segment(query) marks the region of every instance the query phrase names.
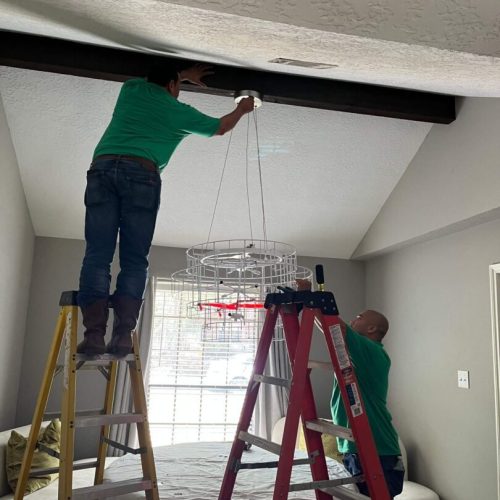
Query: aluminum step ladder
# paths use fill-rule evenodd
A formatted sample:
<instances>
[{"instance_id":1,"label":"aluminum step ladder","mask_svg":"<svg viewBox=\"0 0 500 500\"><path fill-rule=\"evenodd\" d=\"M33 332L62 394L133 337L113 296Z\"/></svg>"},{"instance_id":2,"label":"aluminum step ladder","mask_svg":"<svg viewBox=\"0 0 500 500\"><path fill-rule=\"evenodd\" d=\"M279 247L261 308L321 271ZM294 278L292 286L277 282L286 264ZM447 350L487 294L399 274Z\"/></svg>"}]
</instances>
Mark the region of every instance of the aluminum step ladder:
<instances>
[{"instance_id":1,"label":"aluminum step ladder","mask_svg":"<svg viewBox=\"0 0 500 500\"><path fill-rule=\"evenodd\" d=\"M324 292L323 266L316 266L316 272L320 292L299 291L283 288L281 293L268 294L265 302L266 316L258 346L252 374L247 390L234 442L232 446L219 495L219 500L231 500L239 470L267 467L277 467L273 500L287 500L290 491L314 490L317 500L339 499L344 500L390 500L389 494L353 367L347 350L334 296L331 292ZM310 377L309 357L313 328L315 321L323 334L349 420L350 428L343 428L318 419ZM290 388L289 401L281 445L265 440L248 432L261 383L275 384ZM329 478L321 436L324 432L356 442L364 475L337 479ZM291 382L263 375L278 317L281 317L292 370ZM277 461L262 463L241 463L242 455L246 441L280 456ZM291 484L292 466L310 464L312 482ZM302 424L308 455L306 459L293 460L299 420ZM343 487L343 485L366 481L370 493L369 497ZM301 318L298 312L303 307Z\"/></svg>"},{"instance_id":2,"label":"aluminum step ladder","mask_svg":"<svg viewBox=\"0 0 500 500\"><path fill-rule=\"evenodd\" d=\"M144 490L147 500L159 500L155 466L150 436L137 333L133 331L133 352L122 358L107 354L96 356L89 356L76 353L77 326L78 322L77 291L68 291L62 293L59 305L61 307L38 397L14 498L18 500L23 499L28 477L44 475L59 471L59 483L58 500L88 500L113 497ZM61 373L63 377L62 404L60 416L61 420L61 442L58 468L31 470L32 462L41 426L54 377ZM103 409L97 410L75 411L77 371L98 370L106 379L106 386ZM129 453L140 454L141 458L143 477L135 479L102 484L108 445ZM97 460L74 464L74 441L76 428L101 427ZM134 413L112 414L118 366L120 362L128 364L134 407ZM137 424L139 448L135 449L109 439L110 425L123 424ZM94 486L72 490L72 472L84 468L95 468ZM56 364L64 340L63 365Z\"/></svg>"}]
</instances>

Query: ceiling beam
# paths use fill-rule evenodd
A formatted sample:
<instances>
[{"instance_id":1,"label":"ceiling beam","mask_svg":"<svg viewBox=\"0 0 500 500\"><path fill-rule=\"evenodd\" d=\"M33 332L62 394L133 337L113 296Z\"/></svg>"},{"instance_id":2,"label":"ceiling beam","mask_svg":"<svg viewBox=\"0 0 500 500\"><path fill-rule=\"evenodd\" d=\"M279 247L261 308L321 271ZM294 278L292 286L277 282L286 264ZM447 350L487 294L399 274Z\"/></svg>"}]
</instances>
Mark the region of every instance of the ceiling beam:
<instances>
[{"instance_id":1,"label":"ceiling beam","mask_svg":"<svg viewBox=\"0 0 500 500\"><path fill-rule=\"evenodd\" d=\"M246 89L256 90L262 93L264 101L292 105L434 123L449 124L455 119L455 96L342 81L309 77L216 64L212 64L215 73L205 78L206 88L183 84L183 90L233 97L235 91ZM145 76L151 64L170 61L185 66L197 61L156 55L22 33L0 30L0 65L115 81L124 81L129 78Z\"/></svg>"}]
</instances>

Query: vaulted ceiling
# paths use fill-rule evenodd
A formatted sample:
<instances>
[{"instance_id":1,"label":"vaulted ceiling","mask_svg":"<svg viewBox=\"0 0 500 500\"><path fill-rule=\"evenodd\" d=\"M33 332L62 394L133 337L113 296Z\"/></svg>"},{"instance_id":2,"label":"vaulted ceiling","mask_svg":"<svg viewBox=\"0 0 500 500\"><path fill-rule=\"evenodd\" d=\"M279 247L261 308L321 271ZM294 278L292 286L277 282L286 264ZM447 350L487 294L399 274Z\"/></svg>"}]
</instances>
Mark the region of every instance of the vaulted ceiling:
<instances>
[{"instance_id":1,"label":"vaulted ceiling","mask_svg":"<svg viewBox=\"0 0 500 500\"><path fill-rule=\"evenodd\" d=\"M399 0L370 2L352 1L195 1L126 0L122 1L0 0L0 29L54 37L144 53L200 60L231 67L333 80L349 81L455 95L500 96L500 4L494 1L451 0L444 2ZM302 255L348 258L356 248L432 127L429 123L264 102L256 114L258 129L268 238L294 244ZM81 238L83 234L83 194L86 171L94 146L108 123L120 83L4 66L0 70L0 90L36 235ZM210 139L190 137L180 146L163 176L164 187L155 244L186 247L206 240L229 140L228 136ZM233 135L212 234L216 239L249 237L246 170L248 163L250 203L254 237L262 237L262 220L254 119L241 121ZM215 117L230 111L235 103L228 97L185 92L180 99ZM298 61L291 64L270 63L278 57ZM319 69L303 63L319 63L325 66Z\"/></svg>"}]
</instances>

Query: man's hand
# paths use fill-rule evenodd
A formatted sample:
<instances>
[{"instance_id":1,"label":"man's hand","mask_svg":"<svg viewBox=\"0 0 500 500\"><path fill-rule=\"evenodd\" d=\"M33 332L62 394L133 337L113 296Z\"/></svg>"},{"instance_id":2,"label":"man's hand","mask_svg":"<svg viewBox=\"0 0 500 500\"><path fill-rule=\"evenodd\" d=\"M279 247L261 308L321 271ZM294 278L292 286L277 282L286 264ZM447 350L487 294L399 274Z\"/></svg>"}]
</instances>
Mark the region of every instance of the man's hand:
<instances>
[{"instance_id":1,"label":"man's hand","mask_svg":"<svg viewBox=\"0 0 500 500\"><path fill-rule=\"evenodd\" d=\"M253 97L246 97L240 100L237 107L240 109L243 114L246 114L253 111L255 106Z\"/></svg>"},{"instance_id":2,"label":"man's hand","mask_svg":"<svg viewBox=\"0 0 500 500\"><path fill-rule=\"evenodd\" d=\"M298 291L305 291L309 290L309 292L312 288L312 284L310 280L304 279L297 279L296 282Z\"/></svg>"},{"instance_id":3,"label":"man's hand","mask_svg":"<svg viewBox=\"0 0 500 500\"><path fill-rule=\"evenodd\" d=\"M222 117L221 116L219 129L215 135L223 135L227 132L233 129L240 119L246 114L254 110L254 97L247 97L240 100L235 109L230 113Z\"/></svg>"},{"instance_id":4,"label":"man's hand","mask_svg":"<svg viewBox=\"0 0 500 500\"><path fill-rule=\"evenodd\" d=\"M206 85L202 80L202 78L215 73L211 70L211 66L204 64L195 64L195 65L180 72L180 77L181 81L187 81L194 84L202 87L206 87Z\"/></svg>"}]
</instances>

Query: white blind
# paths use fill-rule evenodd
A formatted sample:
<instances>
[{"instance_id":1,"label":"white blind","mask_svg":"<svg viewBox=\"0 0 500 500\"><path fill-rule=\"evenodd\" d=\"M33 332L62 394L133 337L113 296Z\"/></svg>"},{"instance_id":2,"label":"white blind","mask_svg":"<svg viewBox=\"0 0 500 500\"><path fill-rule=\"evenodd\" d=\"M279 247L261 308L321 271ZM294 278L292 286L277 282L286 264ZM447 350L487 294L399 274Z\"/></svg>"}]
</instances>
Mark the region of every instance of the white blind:
<instances>
[{"instance_id":1,"label":"white blind","mask_svg":"<svg viewBox=\"0 0 500 500\"><path fill-rule=\"evenodd\" d=\"M262 314L256 311L246 314L246 322L234 321L221 315L221 322L207 324L203 318L198 319L188 318L186 314L186 305L190 294L179 289L174 282L159 281L155 295L155 306L150 359L150 368L148 386L148 408L152 441L154 446L172 444L181 442L233 440L253 362L260 329L257 315Z\"/></svg>"}]
</instances>

